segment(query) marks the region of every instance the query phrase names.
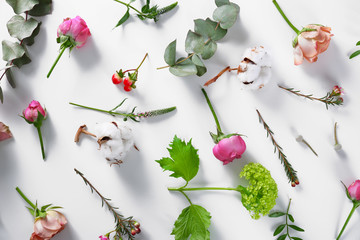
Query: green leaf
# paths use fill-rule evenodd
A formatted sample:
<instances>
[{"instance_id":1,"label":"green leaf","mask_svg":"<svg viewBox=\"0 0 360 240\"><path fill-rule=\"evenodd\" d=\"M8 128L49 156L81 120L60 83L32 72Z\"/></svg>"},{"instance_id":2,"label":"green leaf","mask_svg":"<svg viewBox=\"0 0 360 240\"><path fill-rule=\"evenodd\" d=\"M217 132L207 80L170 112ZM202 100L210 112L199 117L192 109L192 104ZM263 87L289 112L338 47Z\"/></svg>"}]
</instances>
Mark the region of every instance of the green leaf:
<instances>
[{"instance_id":1,"label":"green leaf","mask_svg":"<svg viewBox=\"0 0 360 240\"><path fill-rule=\"evenodd\" d=\"M197 76L201 76L205 74L207 71L207 69L203 63L198 55L193 55L191 59L194 64L196 65L197 71Z\"/></svg>"},{"instance_id":2,"label":"green leaf","mask_svg":"<svg viewBox=\"0 0 360 240\"><path fill-rule=\"evenodd\" d=\"M350 55L349 59L351 59L359 55L360 54L360 50L356 51Z\"/></svg>"},{"instance_id":3,"label":"green leaf","mask_svg":"<svg viewBox=\"0 0 360 240\"><path fill-rule=\"evenodd\" d=\"M359 40L356 44L356 46L359 46L360 45L360 41Z\"/></svg>"},{"instance_id":4,"label":"green leaf","mask_svg":"<svg viewBox=\"0 0 360 240\"><path fill-rule=\"evenodd\" d=\"M6 72L6 77L11 87L14 88L16 87L15 80L14 82L12 71L11 69L7 69Z\"/></svg>"},{"instance_id":5,"label":"green leaf","mask_svg":"<svg viewBox=\"0 0 360 240\"><path fill-rule=\"evenodd\" d=\"M183 62L177 64L169 68L169 71L174 75L179 77L183 77L197 74L197 69L195 64L189 59L186 59L184 62L184 58L179 58L176 62L183 61Z\"/></svg>"},{"instance_id":6,"label":"green leaf","mask_svg":"<svg viewBox=\"0 0 360 240\"><path fill-rule=\"evenodd\" d=\"M209 37L214 35L215 33L215 29L208 21L201 19L195 19L194 22L194 31L199 34L200 34L206 38L210 38Z\"/></svg>"},{"instance_id":7,"label":"green leaf","mask_svg":"<svg viewBox=\"0 0 360 240\"><path fill-rule=\"evenodd\" d=\"M290 237L294 240L304 240L302 238L296 237Z\"/></svg>"},{"instance_id":8,"label":"green leaf","mask_svg":"<svg viewBox=\"0 0 360 240\"><path fill-rule=\"evenodd\" d=\"M268 217L276 218L277 217L284 216L285 214L285 213L278 211L277 212L273 212L269 214L268 213Z\"/></svg>"},{"instance_id":9,"label":"green leaf","mask_svg":"<svg viewBox=\"0 0 360 240\"><path fill-rule=\"evenodd\" d=\"M166 49L164 55L164 59L166 63L170 66L171 66L175 65L176 61L176 40L175 40L169 44Z\"/></svg>"},{"instance_id":10,"label":"green leaf","mask_svg":"<svg viewBox=\"0 0 360 240\"><path fill-rule=\"evenodd\" d=\"M37 36L40 31L41 22L39 22L39 23L36 29L35 29L30 37L23 39L23 43L29 46L31 46L34 42L35 37Z\"/></svg>"},{"instance_id":11,"label":"green leaf","mask_svg":"<svg viewBox=\"0 0 360 240\"><path fill-rule=\"evenodd\" d=\"M198 150L193 147L191 143L191 140L187 143L178 138L175 134L172 144L171 142L168 149L171 158L163 158L160 160L156 160L164 170L172 171L173 172L170 176L177 178L181 177L187 182L188 182L195 177L198 171L199 167L199 157L197 153Z\"/></svg>"},{"instance_id":12,"label":"green leaf","mask_svg":"<svg viewBox=\"0 0 360 240\"><path fill-rule=\"evenodd\" d=\"M4 40L2 42L3 60L8 62L12 61L12 63L16 66L20 68L23 64L27 64L27 63L31 62L30 58L28 57L24 47L17 43L9 42L11 41Z\"/></svg>"},{"instance_id":13,"label":"green leaf","mask_svg":"<svg viewBox=\"0 0 360 240\"><path fill-rule=\"evenodd\" d=\"M204 49L202 53L201 54L202 58L205 60L206 60L212 57L215 53L217 49L217 43L211 40L204 46Z\"/></svg>"},{"instance_id":14,"label":"green leaf","mask_svg":"<svg viewBox=\"0 0 360 240\"><path fill-rule=\"evenodd\" d=\"M219 6L230 4L230 1L228 0L215 0L215 3L217 7L221 7Z\"/></svg>"},{"instance_id":15,"label":"green leaf","mask_svg":"<svg viewBox=\"0 0 360 240\"><path fill-rule=\"evenodd\" d=\"M39 0L6 0L6 1L13 9L16 14L24 13L26 11L32 10L35 5L39 4Z\"/></svg>"},{"instance_id":16,"label":"green leaf","mask_svg":"<svg viewBox=\"0 0 360 240\"><path fill-rule=\"evenodd\" d=\"M231 4L227 5L224 5L217 8L213 13L213 19L218 22L220 22L220 26L224 29L227 29L231 27L236 21L239 11L239 9L237 5L235 4Z\"/></svg>"},{"instance_id":17,"label":"green leaf","mask_svg":"<svg viewBox=\"0 0 360 240\"><path fill-rule=\"evenodd\" d=\"M196 75L200 77L201 76L205 74L207 72L207 68L205 67L200 66L196 66L197 71Z\"/></svg>"},{"instance_id":18,"label":"green leaf","mask_svg":"<svg viewBox=\"0 0 360 240\"><path fill-rule=\"evenodd\" d=\"M299 231L304 232L305 230L295 225L287 225L297 231Z\"/></svg>"},{"instance_id":19,"label":"green leaf","mask_svg":"<svg viewBox=\"0 0 360 240\"><path fill-rule=\"evenodd\" d=\"M227 31L227 30L220 27L217 22L213 21L209 18L207 18L206 21L207 22L211 25L212 25L213 28L215 32L213 36L212 34L210 37L213 41L217 41L221 39L226 35Z\"/></svg>"},{"instance_id":20,"label":"green leaf","mask_svg":"<svg viewBox=\"0 0 360 240\"><path fill-rule=\"evenodd\" d=\"M175 235L175 240L187 240L190 236L190 240L210 240L210 234L208 230L210 223L210 219L211 217L209 212L204 208L198 205L190 205L189 207L185 208L179 216L174 225L174 228L171 235Z\"/></svg>"},{"instance_id":21,"label":"green leaf","mask_svg":"<svg viewBox=\"0 0 360 240\"><path fill-rule=\"evenodd\" d=\"M287 235L285 234L284 234L280 236L276 239L279 240L284 240L285 239Z\"/></svg>"},{"instance_id":22,"label":"green leaf","mask_svg":"<svg viewBox=\"0 0 360 240\"><path fill-rule=\"evenodd\" d=\"M34 16L43 16L51 13L52 9L52 0L39 0L39 4L35 5L33 9L29 11L29 15Z\"/></svg>"},{"instance_id":23,"label":"green leaf","mask_svg":"<svg viewBox=\"0 0 360 240\"><path fill-rule=\"evenodd\" d=\"M3 100L3 94L1 86L0 87L0 100L2 104L3 102L4 98Z\"/></svg>"},{"instance_id":24,"label":"green leaf","mask_svg":"<svg viewBox=\"0 0 360 240\"><path fill-rule=\"evenodd\" d=\"M282 224L278 226L275 230L273 234L273 236L275 236L281 233L285 227L286 225L287 224Z\"/></svg>"},{"instance_id":25,"label":"green leaf","mask_svg":"<svg viewBox=\"0 0 360 240\"><path fill-rule=\"evenodd\" d=\"M32 18L31 18L26 21L23 17L19 15L14 15L7 23L7 28L10 35L12 37L16 38L21 41L22 40L31 36L37 27L38 27L39 23L36 19Z\"/></svg>"},{"instance_id":26,"label":"green leaf","mask_svg":"<svg viewBox=\"0 0 360 240\"><path fill-rule=\"evenodd\" d=\"M127 10L123 17L121 18L114 28L115 28L119 26L125 22L130 16L129 12L129 8L127 8Z\"/></svg>"},{"instance_id":27,"label":"green leaf","mask_svg":"<svg viewBox=\"0 0 360 240\"><path fill-rule=\"evenodd\" d=\"M288 217L291 222L294 222L294 219L292 215L290 214L288 214Z\"/></svg>"},{"instance_id":28,"label":"green leaf","mask_svg":"<svg viewBox=\"0 0 360 240\"><path fill-rule=\"evenodd\" d=\"M199 54L203 51L204 47L204 42L203 38L200 34L193 32L190 30L189 29L185 42L185 51L188 53L194 53L192 52Z\"/></svg>"}]
</instances>

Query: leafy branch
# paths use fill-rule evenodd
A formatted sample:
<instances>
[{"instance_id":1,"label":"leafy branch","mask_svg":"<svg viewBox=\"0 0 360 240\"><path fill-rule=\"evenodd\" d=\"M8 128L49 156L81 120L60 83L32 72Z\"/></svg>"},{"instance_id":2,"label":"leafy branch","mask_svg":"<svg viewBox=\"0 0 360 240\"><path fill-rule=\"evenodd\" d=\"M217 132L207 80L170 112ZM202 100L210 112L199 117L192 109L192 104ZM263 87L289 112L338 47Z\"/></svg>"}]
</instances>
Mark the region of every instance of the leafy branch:
<instances>
[{"instance_id":1,"label":"leafy branch","mask_svg":"<svg viewBox=\"0 0 360 240\"><path fill-rule=\"evenodd\" d=\"M175 2L165 7L159 8L157 5L150 7L150 0L146 0L146 4L139 10L132 6L131 3L135 1L136 0L130 0L129 4L119 0L113 0L126 6L127 10L123 16L118 22L115 27L115 28L119 26L128 20L130 16L130 9L134 10L140 20L151 19L153 19L156 23L159 19L160 15L161 15L170 11L176 7L178 3L179 2Z\"/></svg>"},{"instance_id":2,"label":"leafy branch","mask_svg":"<svg viewBox=\"0 0 360 240\"><path fill-rule=\"evenodd\" d=\"M289 240L293 239L294 240L302 240L302 238L296 237L292 237L289 232L290 228L297 231L302 232L304 232L304 229L292 224L289 224L288 221L289 220L294 223L294 219L293 217L289 212L291 202L291 198L289 201L289 203L286 212L277 211L269 214L268 216L274 218L285 216L285 222L284 224L280 224L275 230L273 234L273 236L275 236L279 234L285 229L286 229L286 233L278 237L277 240L285 240L288 236Z\"/></svg>"},{"instance_id":3,"label":"leafy branch","mask_svg":"<svg viewBox=\"0 0 360 240\"><path fill-rule=\"evenodd\" d=\"M75 168L74 167L74 171L84 180L85 184L89 186L92 193L96 193L101 199L102 203L102 207L106 206L111 213L113 214L115 221L116 224L115 229L115 234L114 239L118 240L122 240L122 236L124 235L128 237L128 239L134 239L134 235L135 235L133 230L137 229L137 221L133 220L133 216L125 218L118 212L118 208L111 205L110 203L111 199L105 197L90 183L88 179L84 177L83 173L82 173Z\"/></svg>"},{"instance_id":4,"label":"leafy branch","mask_svg":"<svg viewBox=\"0 0 360 240\"><path fill-rule=\"evenodd\" d=\"M287 176L292 187L294 187L299 184L299 180L298 180L296 172L288 161L286 156L283 152L283 150L279 144L276 141L273 135L275 134L273 132L264 120L258 110L256 110L259 118L259 122L263 124L264 128L267 132L267 137L271 136L270 137L271 141L274 146L274 154L277 150L278 152L278 156L281 162L284 166L284 169Z\"/></svg>"},{"instance_id":5,"label":"leafy branch","mask_svg":"<svg viewBox=\"0 0 360 240\"><path fill-rule=\"evenodd\" d=\"M301 94L299 90L295 90L292 88L287 88L279 85L278 87L294 94L308 99L313 100L319 101L325 103L327 109L328 109L328 105L332 105L330 106L337 105L341 105L343 104L343 100L340 96L340 94L337 94L333 92L335 91L328 92L325 97L319 98L313 97L313 95L311 94Z\"/></svg>"}]
</instances>

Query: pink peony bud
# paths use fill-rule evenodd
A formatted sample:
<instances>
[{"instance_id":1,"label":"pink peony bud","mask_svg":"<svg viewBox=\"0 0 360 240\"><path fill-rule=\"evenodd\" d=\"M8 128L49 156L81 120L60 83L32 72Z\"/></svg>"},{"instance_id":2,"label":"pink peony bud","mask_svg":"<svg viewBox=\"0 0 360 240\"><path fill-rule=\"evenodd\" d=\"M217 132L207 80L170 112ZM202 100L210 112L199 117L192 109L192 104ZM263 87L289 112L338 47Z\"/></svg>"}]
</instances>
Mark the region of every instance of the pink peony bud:
<instances>
[{"instance_id":1,"label":"pink peony bud","mask_svg":"<svg viewBox=\"0 0 360 240\"><path fill-rule=\"evenodd\" d=\"M38 101L33 100L29 105L23 112L23 116L27 121L31 122L35 122L38 118L38 112L44 116L45 117L46 117L46 113L44 109L42 107Z\"/></svg>"},{"instance_id":2,"label":"pink peony bud","mask_svg":"<svg viewBox=\"0 0 360 240\"><path fill-rule=\"evenodd\" d=\"M213 151L214 156L221 161L223 161L224 166L225 165L231 162L236 158L241 158L241 156L244 152L246 149L246 145L243 139L238 135L234 135L229 138L225 138L221 140L214 146Z\"/></svg>"},{"instance_id":3,"label":"pink peony bud","mask_svg":"<svg viewBox=\"0 0 360 240\"><path fill-rule=\"evenodd\" d=\"M81 48L86 43L87 39L91 34L89 28L88 28L86 23L81 17L77 16L76 17L71 19L69 18L64 19L63 21L64 22L59 25L57 32L57 36L60 37L65 35L71 37L76 44L76 48Z\"/></svg>"},{"instance_id":4,"label":"pink peony bud","mask_svg":"<svg viewBox=\"0 0 360 240\"><path fill-rule=\"evenodd\" d=\"M348 188L348 191L350 196L352 200L360 201L360 180L357 180L351 184Z\"/></svg>"},{"instance_id":5,"label":"pink peony bud","mask_svg":"<svg viewBox=\"0 0 360 240\"><path fill-rule=\"evenodd\" d=\"M0 141L2 141L12 137L12 134L8 126L7 127L4 123L0 122Z\"/></svg>"},{"instance_id":6,"label":"pink peony bud","mask_svg":"<svg viewBox=\"0 0 360 240\"><path fill-rule=\"evenodd\" d=\"M305 31L301 32L298 36L297 43L294 49L294 61L295 65L299 65L303 63L304 57L308 62L312 63L317 61L319 54L327 50L328 46L329 46L332 34L330 33L331 29L330 27L326 27L321 25L311 24L304 27L310 29L315 29L315 31Z\"/></svg>"},{"instance_id":7,"label":"pink peony bud","mask_svg":"<svg viewBox=\"0 0 360 240\"><path fill-rule=\"evenodd\" d=\"M67 221L65 217L62 213L52 210L50 210L46 212L46 216L43 218L39 217L35 219L34 226L34 232L32 235L30 240L46 240L50 239L65 228Z\"/></svg>"}]
</instances>

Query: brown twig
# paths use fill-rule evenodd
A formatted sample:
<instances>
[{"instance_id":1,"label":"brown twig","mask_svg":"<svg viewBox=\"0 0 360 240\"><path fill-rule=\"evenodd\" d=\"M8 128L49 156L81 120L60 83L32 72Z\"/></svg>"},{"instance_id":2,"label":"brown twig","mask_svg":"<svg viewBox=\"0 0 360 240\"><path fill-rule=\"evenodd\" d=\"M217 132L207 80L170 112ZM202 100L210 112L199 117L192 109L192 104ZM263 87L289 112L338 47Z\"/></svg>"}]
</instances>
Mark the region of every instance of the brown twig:
<instances>
[{"instance_id":1,"label":"brown twig","mask_svg":"<svg viewBox=\"0 0 360 240\"><path fill-rule=\"evenodd\" d=\"M85 124L81 126L80 126L76 133L74 140L74 142L79 142L79 138L82 133L84 133L84 134L92 136L96 138L97 136L95 134L91 133L86 130L85 131L86 126Z\"/></svg>"}]
</instances>

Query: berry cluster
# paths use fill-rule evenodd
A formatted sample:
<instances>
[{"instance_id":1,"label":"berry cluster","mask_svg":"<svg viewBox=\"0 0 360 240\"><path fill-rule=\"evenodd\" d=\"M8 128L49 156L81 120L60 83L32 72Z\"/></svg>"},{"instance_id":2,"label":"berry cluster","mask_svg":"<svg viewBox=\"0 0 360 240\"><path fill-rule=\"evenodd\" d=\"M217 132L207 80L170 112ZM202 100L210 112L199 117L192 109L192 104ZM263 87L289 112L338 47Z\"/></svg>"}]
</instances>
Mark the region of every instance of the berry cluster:
<instances>
[{"instance_id":1,"label":"berry cluster","mask_svg":"<svg viewBox=\"0 0 360 240\"><path fill-rule=\"evenodd\" d=\"M132 230L131 228L131 233L133 236L140 233L141 231L140 227L140 223L139 222L135 222L134 224L134 228Z\"/></svg>"},{"instance_id":2,"label":"berry cluster","mask_svg":"<svg viewBox=\"0 0 360 240\"><path fill-rule=\"evenodd\" d=\"M124 75L121 71L113 74L112 79L113 84L117 85L118 84L123 83L124 85L124 90L128 92L135 88L136 88L135 83L136 80L135 79L133 80L129 77L123 77ZM120 76L121 74L122 76L122 77Z\"/></svg>"}]
</instances>

